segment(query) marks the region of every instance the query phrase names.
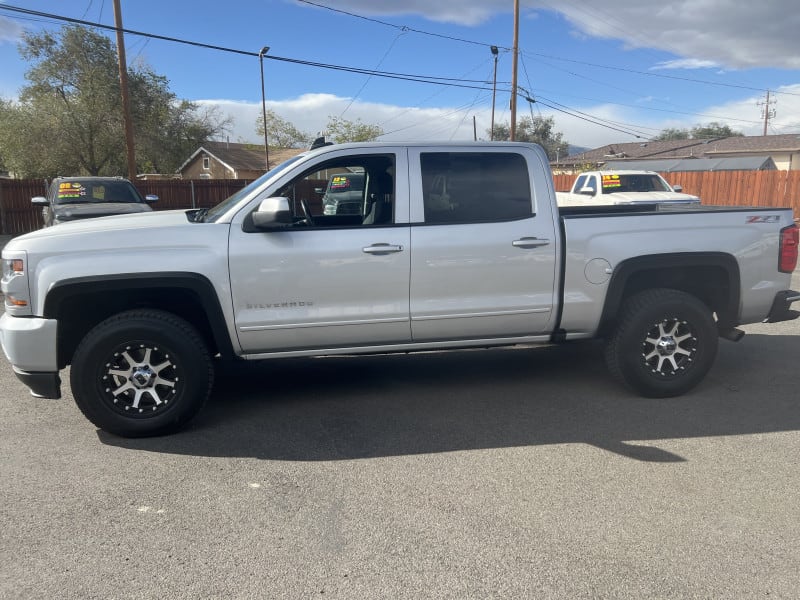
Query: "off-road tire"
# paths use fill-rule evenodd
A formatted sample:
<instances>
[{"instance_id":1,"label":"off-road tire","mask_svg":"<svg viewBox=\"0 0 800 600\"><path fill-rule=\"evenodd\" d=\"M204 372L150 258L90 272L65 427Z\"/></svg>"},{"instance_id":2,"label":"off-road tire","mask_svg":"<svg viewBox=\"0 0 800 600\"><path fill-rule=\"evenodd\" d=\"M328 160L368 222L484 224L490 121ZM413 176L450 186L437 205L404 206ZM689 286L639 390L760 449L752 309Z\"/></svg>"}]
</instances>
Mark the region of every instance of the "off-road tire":
<instances>
[{"instance_id":1,"label":"off-road tire","mask_svg":"<svg viewBox=\"0 0 800 600\"><path fill-rule=\"evenodd\" d=\"M86 417L100 429L124 437L143 437L167 434L180 429L199 412L210 393L213 383L214 370L206 344L193 326L174 314L154 309L138 309L120 313L105 320L90 330L76 349L72 362L70 382L76 404Z\"/></svg>"},{"instance_id":2,"label":"off-road tire","mask_svg":"<svg viewBox=\"0 0 800 600\"><path fill-rule=\"evenodd\" d=\"M711 310L702 301L688 293L668 288L654 288L637 293L624 302L619 313L617 327L606 343L605 357L608 368L614 377L643 396L657 398L677 396L685 393L697 385L705 376L713 364L718 349L718 331Z\"/></svg>"}]
</instances>

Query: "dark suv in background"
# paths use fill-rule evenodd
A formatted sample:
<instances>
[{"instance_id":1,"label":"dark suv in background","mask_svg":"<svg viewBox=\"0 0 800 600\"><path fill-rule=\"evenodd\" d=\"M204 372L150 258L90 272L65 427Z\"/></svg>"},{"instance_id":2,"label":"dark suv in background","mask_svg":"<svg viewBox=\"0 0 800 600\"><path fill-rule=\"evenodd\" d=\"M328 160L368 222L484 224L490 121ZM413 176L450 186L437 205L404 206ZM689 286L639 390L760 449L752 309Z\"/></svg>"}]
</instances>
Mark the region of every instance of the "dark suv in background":
<instances>
[{"instance_id":1,"label":"dark suv in background","mask_svg":"<svg viewBox=\"0 0 800 600\"><path fill-rule=\"evenodd\" d=\"M157 196L149 195L144 198L128 179L116 177L60 177L52 181L47 196L37 196L32 199L33 204L42 205L44 226L47 227L65 222L88 218L151 211L149 204L158 200Z\"/></svg>"}]
</instances>

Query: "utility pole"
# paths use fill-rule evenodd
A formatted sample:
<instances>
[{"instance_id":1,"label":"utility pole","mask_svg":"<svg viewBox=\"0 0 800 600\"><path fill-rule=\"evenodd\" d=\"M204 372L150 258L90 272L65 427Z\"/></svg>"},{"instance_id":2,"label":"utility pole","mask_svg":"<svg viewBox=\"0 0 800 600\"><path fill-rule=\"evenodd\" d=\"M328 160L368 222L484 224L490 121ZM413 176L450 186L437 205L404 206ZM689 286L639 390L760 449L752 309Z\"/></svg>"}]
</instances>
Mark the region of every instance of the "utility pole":
<instances>
[{"instance_id":1,"label":"utility pole","mask_svg":"<svg viewBox=\"0 0 800 600\"><path fill-rule=\"evenodd\" d=\"M766 92L766 101L756 103L760 106L763 106L762 111L762 116L764 120L763 135L766 136L768 135L768 125L769 119L776 117L776 110L769 107L771 104L775 104L777 100L770 100L770 92L769 88Z\"/></svg>"},{"instance_id":2,"label":"utility pole","mask_svg":"<svg viewBox=\"0 0 800 600\"><path fill-rule=\"evenodd\" d=\"M499 52L497 46L491 46L490 50L494 57L494 64L493 87L492 105L491 120L491 127L490 140L494 141L495 113L496 86L497 76L497 72L498 56Z\"/></svg>"},{"instance_id":3,"label":"utility pole","mask_svg":"<svg viewBox=\"0 0 800 600\"><path fill-rule=\"evenodd\" d=\"M261 80L262 109L264 132L264 141L265 163L266 171L270 171L269 152L268 143L267 120L265 94L265 84L264 79L263 58L270 48L268 46L264 46L259 52L259 56Z\"/></svg>"},{"instance_id":4,"label":"utility pole","mask_svg":"<svg viewBox=\"0 0 800 600\"><path fill-rule=\"evenodd\" d=\"M113 5L114 9L118 57L120 80L120 85L123 109L123 117L127 156L128 173L128 177L131 181L135 181L136 175L136 168L134 136L130 105L126 60L120 3L120 0L114 0Z\"/></svg>"},{"instance_id":5,"label":"utility pole","mask_svg":"<svg viewBox=\"0 0 800 600\"><path fill-rule=\"evenodd\" d=\"M518 43L519 25L519 0L514 0L514 26L513 45L512 84L510 110L511 115L510 132L510 141L515 141L516 131L517 92Z\"/></svg>"}]
</instances>

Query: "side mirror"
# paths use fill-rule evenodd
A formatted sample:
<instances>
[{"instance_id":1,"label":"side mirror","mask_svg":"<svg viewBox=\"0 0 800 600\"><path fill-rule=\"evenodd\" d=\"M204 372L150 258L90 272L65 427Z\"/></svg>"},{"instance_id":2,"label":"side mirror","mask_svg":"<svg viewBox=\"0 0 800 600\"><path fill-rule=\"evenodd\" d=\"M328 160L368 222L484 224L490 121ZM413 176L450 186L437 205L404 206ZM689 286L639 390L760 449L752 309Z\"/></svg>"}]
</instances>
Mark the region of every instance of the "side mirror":
<instances>
[{"instance_id":1,"label":"side mirror","mask_svg":"<svg viewBox=\"0 0 800 600\"><path fill-rule=\"evenodd\" d=\"M157 195L149 194L145 196L145 202L150 203L151 203L155 202L159 200L159 197Z\"/></svg>"},{"instance_id":2,"label":"side mirror","mask_svg":"<svg viewBox=\"0 0 800 600\"><path fill-rule=\"evenodd\" d=\"M32 204L37 205L45 205L45 206L49 204L47 199L45 197L41 196L37 196L32 198Z\"/></svg>"},{"instance_id":3,"label":"side mirror","mask_svg":"<svg viewBox=\"0 0 800 600\"><path fill-rule=\"evenodd\" d=\"M679 193L683 191L683 189L681 185L674 185L673 187L672 185L673 191L674 191Z\"/></svg>"},{"instance_id":4,"label":"side mirror","mask_svg":"<svg viewBox=\"0 0 800 600\"><path fill-rule=\"evenodd\" d=\"M253 225L259 229L266 229L279 227L283 225L288 225L292 223L292 215L289 204L289 199L285 197L271 197L262 201L256 211L252 212L252 217Z\"/></svg>"},{"instance_id":5,"label":"side mirror","mask_svg":"<svg viewBox=\"0 0 800 600\"><path fill-rule=\"evenodd\" d=\"M585 186L579 190L579 193L583 195L594 196L595 194L595 189L591 187L587 186Z\"/></svg>"},{"instance_id":6,"label":"side mirror","mask_svg":"<svg viewBox=\"0 0 800 600\"><path fill-rule=\"evenodd\" d=\"M314 190L315 193L321 195L324 193L324 189L321 187L315 187Z\"/></svg>"}]
</instances>

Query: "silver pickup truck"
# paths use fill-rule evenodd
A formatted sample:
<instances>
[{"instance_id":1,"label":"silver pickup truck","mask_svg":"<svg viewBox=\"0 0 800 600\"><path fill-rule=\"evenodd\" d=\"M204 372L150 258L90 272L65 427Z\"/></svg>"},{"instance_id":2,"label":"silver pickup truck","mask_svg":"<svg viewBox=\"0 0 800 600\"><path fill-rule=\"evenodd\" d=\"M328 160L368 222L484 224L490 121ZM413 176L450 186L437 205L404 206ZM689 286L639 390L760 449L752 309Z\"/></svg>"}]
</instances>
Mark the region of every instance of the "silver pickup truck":
<instances>
[{"instance_id":1,"label":"silver pickup truck","mask_svg":"<svg viewBox=\"0 0 800 600\"><path fill-rule=\"evenodd\" d=\"M2 251L5 313L0 320L0 337L7 359L35 396L60 398L60 371L71 364L70 384L77 405L97 427L122 436L155 435L177 430L198 412L211 390L216 363L229 359L259 360L275 357L438 350L604 338L608 368L624 385L647 397L667 397L684 393L699 383L713 364L719 339L739 340L738 324L793 319L799 315L789 307L800 295L788 289L797 260L799 234L789 209L628 206L558 208L546 156L538 146L512 143L410 144L379 143L326 146L290 159L213 209L158 212L71 222L15 238ZM333 178L347 179L350 173L362 180L358 208L345 214L325 214L322 196Z\"/></svg>"}]
</instances>

